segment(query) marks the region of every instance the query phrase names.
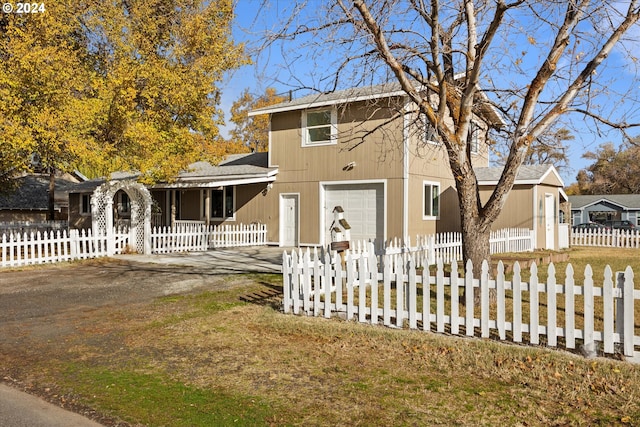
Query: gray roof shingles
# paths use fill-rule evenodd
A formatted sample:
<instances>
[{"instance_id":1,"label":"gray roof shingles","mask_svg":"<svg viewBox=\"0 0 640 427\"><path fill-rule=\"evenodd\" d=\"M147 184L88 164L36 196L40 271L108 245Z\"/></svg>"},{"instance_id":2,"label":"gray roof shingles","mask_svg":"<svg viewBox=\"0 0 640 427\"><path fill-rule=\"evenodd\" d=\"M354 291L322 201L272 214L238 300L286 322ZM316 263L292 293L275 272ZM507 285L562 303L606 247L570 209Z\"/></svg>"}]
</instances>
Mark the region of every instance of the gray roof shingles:
<instances>
[{"instance_id":1,"label":"gray roof shingles","mask_svg":"<svg viewBox=\"0 0 640 427\"><path fill-rule=\"evenodd\" d=\"M545 174L549 171L551 165L545 164L540 164L538 165L525 165L521 166L516 177L516 181L537 181L543 178ZM491 182L498 181L502 173L503 169L502 167L478 167L474 169L478 182Z\"/></svg>"},{"instance_id":2,"label":"gray roof shingles","mask_svg":"<svg viewBox=\"0 0 640 427\"><path fill-rule=\"evenodd\" d=\"M49 176L45 174L29 174L15 179L19 181L17 190L7 195L0 195L0 209L27 210L48 210L48 196ZM55 181L55 191L54 196L56 205L66 205L68 192L77 184L77 182L57 177Z\"/></svg>"}]
</instances>

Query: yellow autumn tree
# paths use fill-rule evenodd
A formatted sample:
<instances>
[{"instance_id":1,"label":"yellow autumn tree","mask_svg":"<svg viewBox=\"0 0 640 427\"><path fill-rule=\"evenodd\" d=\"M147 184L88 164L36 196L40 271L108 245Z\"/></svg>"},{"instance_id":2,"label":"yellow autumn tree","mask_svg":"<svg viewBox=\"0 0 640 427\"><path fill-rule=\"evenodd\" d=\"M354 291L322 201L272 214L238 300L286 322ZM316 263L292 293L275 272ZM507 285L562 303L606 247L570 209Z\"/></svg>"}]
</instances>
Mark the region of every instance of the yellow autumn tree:
<instances>
[{"instance_id":1,"label":"yellow autumn tree","mask_svg":"<svg viewBox=\"0 0 640 427\"><path fill-rule=\"evenodd\" d=\"M107 2L63 0L46 4L46 11L27 15L5 14L0 22L3 30L0 39L0 142L3 154L0 160L2 171L29 169L27 153L34 153L43 165L61 169L79 168L91 176L104 176L116 170L139 171L143 181L170 180L189 163L216 154L214 147L221 139L217 129L224 119L219 108L219 84L225 72L248 62L242 46L234 43L231 36L230 24L234 16L232 0L136 0Z\"/></svg>"},{"instance_id":2,"label":"yellow autumn tree","mask_svg":"<svg viewBox=\"0 0 640 427\"><path fill-rule=\"evenodd\" d=\"M235 123L235 128L231 132L231 142L239 145L243 145L247 147L252 151L259 152L268 151L269 115L263 115L252 117L247 116L249 111L286 101L288 99L277 94L274 88L267 88L264 94L256 98L246 89L237 101L235 101L231 109L231 122Z\"/></svg>"}]
</instances>

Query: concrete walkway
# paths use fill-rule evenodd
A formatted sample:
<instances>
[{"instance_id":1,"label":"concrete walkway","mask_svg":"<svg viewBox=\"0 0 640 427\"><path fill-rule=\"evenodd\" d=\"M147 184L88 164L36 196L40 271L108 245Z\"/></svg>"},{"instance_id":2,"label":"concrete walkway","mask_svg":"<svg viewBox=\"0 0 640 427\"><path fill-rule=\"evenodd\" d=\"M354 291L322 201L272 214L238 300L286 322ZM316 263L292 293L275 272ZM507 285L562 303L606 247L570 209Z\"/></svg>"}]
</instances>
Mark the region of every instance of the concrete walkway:
<instances>
[{"instance_id":1,"label":"concrete walkway","mask_svg":"<svg viewBox=\"0 0 640 427\"><path fill-rule=\"evenodd\" d=\"M154 254L150 255L132 254L117 255L113 258L133 262L167 264L188 266L200 269L209 269L219 274L258 273L282 273L282 252L291 250L291 248L286 248L270 246L245 247L218 249L211 250L204 252L188 252L164 254Z\"/></svg>"},{"instance_id":2,"label":"concrete walkway","mask_svg":"<svg viewBox=\"0 0 640 427\"><path fill-rule=\"evenodd\" d=\"M45 401L39 398L11 387L4 384L0 383L0 425L10 427L98 427L102 425L80 415L66 410Z\"/></svg>"}]
</instances>

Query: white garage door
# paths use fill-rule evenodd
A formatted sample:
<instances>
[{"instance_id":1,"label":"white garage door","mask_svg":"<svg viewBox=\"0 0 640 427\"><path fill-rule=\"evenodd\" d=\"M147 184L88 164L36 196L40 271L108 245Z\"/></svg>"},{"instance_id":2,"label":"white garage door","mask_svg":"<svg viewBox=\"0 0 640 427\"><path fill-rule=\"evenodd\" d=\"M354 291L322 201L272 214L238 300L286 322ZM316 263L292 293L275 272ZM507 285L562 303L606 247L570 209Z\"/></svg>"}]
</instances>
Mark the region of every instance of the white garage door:
<instances>
[{"instance_id":1,"label":"white garage door","mask_svg":"<svg viewBox=\"0 0 640 427\"><path fill-rule=\"evenodd\" d=\"M345 218L351 227L351 240L384 239L384 184L378 184L325 185L325 243L331 243L330 227L334 217L333 210L336 206L342 206Z\"/></svg>"}]
</instances>

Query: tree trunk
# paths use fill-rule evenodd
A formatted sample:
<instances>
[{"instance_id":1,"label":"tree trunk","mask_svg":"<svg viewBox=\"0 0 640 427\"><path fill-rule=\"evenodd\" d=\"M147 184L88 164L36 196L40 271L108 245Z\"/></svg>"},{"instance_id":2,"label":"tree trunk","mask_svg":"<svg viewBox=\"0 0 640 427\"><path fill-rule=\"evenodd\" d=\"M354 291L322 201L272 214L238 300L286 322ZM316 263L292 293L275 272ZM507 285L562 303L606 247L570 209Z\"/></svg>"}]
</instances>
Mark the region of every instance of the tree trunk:
<instances>
[{"instance_id":1,"label":"tree trunk","mask_svg":"<svg viewBox=\"0 0 640 427\"><path fill-rule=\"evenodd\" d=\"M55 202L54 204L55 198L55 170L52 166L49 170L49 175L48 198L48 212L47 219L51 221L55 220Z\"/></svg>"},{"instance_id":2,"label":"tree trunk","mask_svg":"<svg viewBox=\"0 0 640 427\"><path fill-rule=\"evenodd\" d=\"M490 245L489 241L491 229L490 224L481 214L486 212L481 211L477 186L474 177L467 176L457 182L458 195L460 207L462 238L462 248L464 264L463 268L466 268L466 262L470 260L473 265L473 277L478 280L481 276L482 266L483 261L491 262ZM480 291L477 287L474 292L474 303L477 305L480 301ZM463 294L461 301L467 301Z\"/></svg>"}]
</instances>

